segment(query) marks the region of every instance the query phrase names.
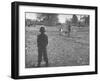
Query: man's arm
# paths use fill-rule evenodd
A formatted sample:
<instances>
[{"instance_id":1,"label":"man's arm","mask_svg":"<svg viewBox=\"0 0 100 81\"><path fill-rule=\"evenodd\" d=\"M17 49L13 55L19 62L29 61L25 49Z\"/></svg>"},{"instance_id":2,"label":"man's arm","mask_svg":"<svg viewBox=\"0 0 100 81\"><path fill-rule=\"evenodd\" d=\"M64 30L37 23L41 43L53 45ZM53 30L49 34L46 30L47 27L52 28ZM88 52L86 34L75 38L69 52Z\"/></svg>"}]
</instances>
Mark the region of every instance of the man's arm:
<instances>
[{"instance_id":1,"label":"man's arm","mask_svg":"<svg viewBox=\"0 0 100 81\"><path fill-rule=\"evenodd\" d=\"M46 36L46 45L48 45L48 36Z\"/></svg>"},{"instance_id":2,"label":"man's arm","mask_svg":"<svg viewBox=\"0 0 100 81\"><path fill-rule=\"evenodd\" d=\"M39 36L37 36L37 46L39 46Z\"/></svg>"}]
</instances>

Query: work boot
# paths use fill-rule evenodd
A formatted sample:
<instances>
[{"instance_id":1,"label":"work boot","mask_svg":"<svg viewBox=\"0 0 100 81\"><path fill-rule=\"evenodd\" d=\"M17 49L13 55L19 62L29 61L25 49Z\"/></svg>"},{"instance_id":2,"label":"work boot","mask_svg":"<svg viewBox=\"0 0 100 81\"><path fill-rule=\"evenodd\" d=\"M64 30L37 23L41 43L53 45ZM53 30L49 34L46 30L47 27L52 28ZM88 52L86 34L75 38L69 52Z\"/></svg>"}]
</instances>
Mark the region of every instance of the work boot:
<instances>
[{"instance_id":1,"label":"work boot","mask_svg":"<svg viewBox=\"0 0 100 81\"><path fill-rule=\"evenodd\" d=\"M37 67L40 67L40 63L38 63Z\"/></svg>"},{"instance_id":2,"label":"work boot","mask_svg":"<svg viewBox=\"0 0 100 81\"><path fill-rule=\"evenodd\" d=\"M48 62L46 62L45 66L48 67Z\"/></svg>"}]
</instances>

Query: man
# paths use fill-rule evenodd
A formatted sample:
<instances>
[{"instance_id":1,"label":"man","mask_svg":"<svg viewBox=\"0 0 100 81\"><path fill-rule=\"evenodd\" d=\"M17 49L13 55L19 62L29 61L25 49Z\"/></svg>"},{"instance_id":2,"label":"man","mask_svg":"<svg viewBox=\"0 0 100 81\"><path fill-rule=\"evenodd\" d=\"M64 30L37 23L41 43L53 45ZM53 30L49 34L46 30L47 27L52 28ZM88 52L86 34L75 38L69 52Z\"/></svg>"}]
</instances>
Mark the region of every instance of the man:
<instances>
[{"instance_id":1,"label":"man","mask_svg":"<svg viewBox=\"0 0 100 81\"><path fill-rule=\"evenodd\" d=\"M69 23L68 28L68 37L70 37L71 29L71 25Z\"/></svg>"},{"instance_id":2,"label":"man","mask_svg":"<svg viewBox=\"0 0 100 81\"><path fill-rule=\"evenodd\" d=\"M46 64L44 65L47 66L48 66L48 61L47 52L48 38L48 37L45 33L45 28L43 27L40 28L40 33L37 37L37 41L38 53L38 66L39 68L42 60L42 56Z\"/></svg>"}]
</instances>

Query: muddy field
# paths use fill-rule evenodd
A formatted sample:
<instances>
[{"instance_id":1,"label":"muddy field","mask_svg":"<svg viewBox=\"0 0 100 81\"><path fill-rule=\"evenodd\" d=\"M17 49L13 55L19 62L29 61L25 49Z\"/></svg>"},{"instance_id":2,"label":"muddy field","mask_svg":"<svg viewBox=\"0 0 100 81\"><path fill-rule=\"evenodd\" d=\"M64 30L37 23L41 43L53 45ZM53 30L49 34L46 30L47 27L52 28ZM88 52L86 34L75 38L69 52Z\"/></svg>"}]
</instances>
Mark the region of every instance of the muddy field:
<instances>
[{"instance_id":1,"label":"muddy field","mask_svg":"<svg viewBox=\"0 0 100 81\"><path fill-rule=\"evenodd\" d=\"M67 34L62 33L58 31L57 27L46 27L46 31L47 31L46 33L48 37L48 44L47 51L49 63L49 67L64 66L76 66L85 65L89 65L89 28L87 27L83 27L77 28L79 27L73 27L69 38L67 35ZM25 67L28 68L33 68L37 66L37 61L38 57L37 59L38 54L37 49L37 36L39 33L39 28L41 27L36 26L38 27L26 27L25 32ZM42 65L40 66L44 67L44 61L42 61Z\"/></svg>"}]
</instances>

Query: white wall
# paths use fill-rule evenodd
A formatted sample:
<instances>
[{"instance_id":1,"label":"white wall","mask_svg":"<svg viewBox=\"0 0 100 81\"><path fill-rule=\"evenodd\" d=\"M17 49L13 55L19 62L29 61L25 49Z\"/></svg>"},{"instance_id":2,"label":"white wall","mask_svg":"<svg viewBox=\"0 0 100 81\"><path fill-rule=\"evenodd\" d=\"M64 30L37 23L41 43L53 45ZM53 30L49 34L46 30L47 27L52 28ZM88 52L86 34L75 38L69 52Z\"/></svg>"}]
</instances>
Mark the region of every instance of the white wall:
<instances>
[{"instance_id":1,"label":"white wall","mask_svg":"<svg viewBox=\"0 0 100 81\"><path fill-rule=\"evenodd\" d=\"M14 80L10 78L10 70L11 66L10 68L11 62L10 64L11 60L11 2L15 0L1 0L0 3L0 81L9 81ZM98 14L100 14L100 10L99 12L100 8L100 0L20 0L23 1L37 2L50 3L66 4L79 5L95 6L98 6ZM95 81L93 80L98 81L100 80L100 74L96 75L90 75L74 76L58 77L48 78L34 79L34 80L39 81L48 81L46 80L51 81L51 80L54 81L59 81L57 80L62 81L60 80L65 81ZM100 15L98 17L98 23L100 20ZM33 79L25 79L28 81L28 80L32 81ZM98 26L98 29L99 27L98 31L100 30L99 25L100 27L100 23ZM98 57L100 57L100 54L99 56L100 51L99 50ZM100 40L100 36L98 40L99 42ZM99 59L98 61L100 61L100 58ZM100 45L100 43L97 44ZM100 33L100 31L99 33L98 36ZM100 68L100 63L99 66ZM100 49L100 46L99 47Z\"/></svg>"}]
</instances>

